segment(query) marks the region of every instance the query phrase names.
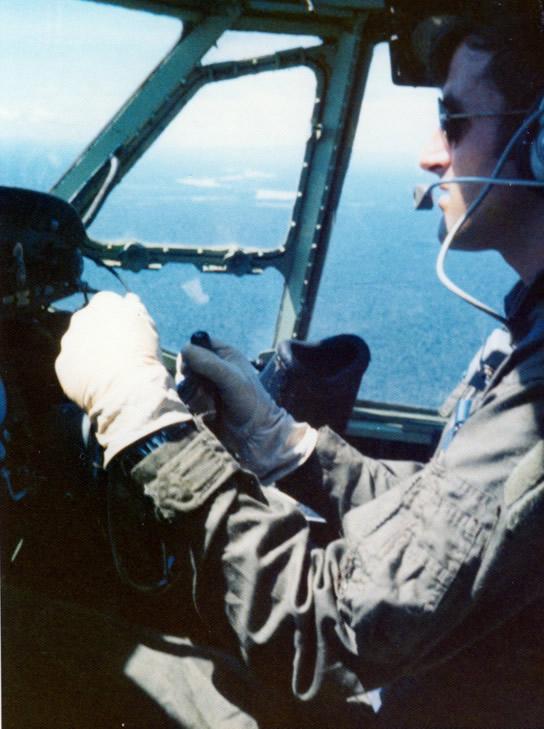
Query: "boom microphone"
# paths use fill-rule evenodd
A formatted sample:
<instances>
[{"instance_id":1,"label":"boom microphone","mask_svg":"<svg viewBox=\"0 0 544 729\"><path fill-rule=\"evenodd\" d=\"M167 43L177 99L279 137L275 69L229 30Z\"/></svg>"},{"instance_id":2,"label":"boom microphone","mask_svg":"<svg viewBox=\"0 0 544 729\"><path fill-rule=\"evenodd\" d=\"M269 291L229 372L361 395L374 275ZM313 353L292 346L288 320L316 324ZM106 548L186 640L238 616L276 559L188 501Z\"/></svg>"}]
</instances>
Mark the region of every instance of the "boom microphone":
<instances>
[{"instance_id":1,"label":"boom microphone","mask_svg":"<svg viewBox=\"0 0 544 729\"><path fill-rule=\"evenodd\" d=\"M429 185L421 184L416 185L413 192L414 204L415 210L432 210L434 203L431 192L437 187L452 184L485 184L512 187L529 187L544 188L544 181L520 179L518 178L502 178L475 176L469 176L465 177L454 177L437 181Z\"/></svg>"}]
</instances>

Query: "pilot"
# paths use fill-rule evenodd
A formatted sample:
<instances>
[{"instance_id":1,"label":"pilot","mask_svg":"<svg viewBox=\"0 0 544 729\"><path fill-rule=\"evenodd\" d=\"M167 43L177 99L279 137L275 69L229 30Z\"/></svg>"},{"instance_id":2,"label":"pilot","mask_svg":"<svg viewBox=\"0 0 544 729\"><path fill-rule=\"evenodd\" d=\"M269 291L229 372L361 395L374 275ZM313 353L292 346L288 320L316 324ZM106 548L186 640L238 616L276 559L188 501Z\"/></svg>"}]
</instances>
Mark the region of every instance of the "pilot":
<instances>
[{"instance_id":1,"label":"pilot","mask_svg":"<svg viewBox=\"0 0 544 729\"><path fill-rule=\"evenodd\" d=\"M433 61L443 92L442 125L423 154L421 166L439 176L445 192L440 199L444 235L451 231L481 192L483 183L446 183L449 178L475 176L528 181L528 186L495 184L459 228L452 245L470 251L495 248L522 279L508 300L506 318L511 343L497 359L483 357L457 391L462 405L429 463L385 462L364 456L327 428L317 430L296 421L266 395L248 362L233 349L212 338L212 350L187 344L183 356L191 369L216 383L223 402L221 438L229 450L184 408L160 359L158 332L139 299L102 292L72 318L56 367L63 388L92 418L109 467L120 464L154 502L158 516L192 555L195 605L215 644L250 669L253 701L276 696L268 715L269 726L282 726L282 696L290 695L313 716L314 726L447 727L535 727L543 725L544 607L544 443L544 194L531 183L531 147L543 141L538 105L544 92L542 28L519 17L485 27L453 22L435 45ZM314 544L303 514L277 491L262 486L274 482L325 517L336 536L324 546ZM210 726L252 726L250 713L216 720L204 687L191 697ZM496 165L513 134L529 119L525 129L497 174Z\"/></svg>"}]
</instances>

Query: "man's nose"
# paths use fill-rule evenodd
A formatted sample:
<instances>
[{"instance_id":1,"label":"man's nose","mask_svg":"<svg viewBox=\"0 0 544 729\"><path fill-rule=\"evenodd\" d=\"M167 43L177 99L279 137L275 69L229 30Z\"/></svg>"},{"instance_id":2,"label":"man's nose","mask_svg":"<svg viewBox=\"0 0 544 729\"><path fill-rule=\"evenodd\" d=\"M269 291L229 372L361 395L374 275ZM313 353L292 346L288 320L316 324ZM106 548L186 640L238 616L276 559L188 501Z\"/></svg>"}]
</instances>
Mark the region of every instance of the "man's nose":
<instances>
[{"instance_id":1,"label":"man's nose","mask_svg":"<svg viewBox=\"0 0 544 729\"><path fill-rule=\"evenodd\" d=\"M424 147L421 154L420 161L420 166L423 170L434 173L441 177L449 166L451 161L450 156L450 150L444 135L441 129L438 127L432 136Z\"/></svg>"}]
</instances>

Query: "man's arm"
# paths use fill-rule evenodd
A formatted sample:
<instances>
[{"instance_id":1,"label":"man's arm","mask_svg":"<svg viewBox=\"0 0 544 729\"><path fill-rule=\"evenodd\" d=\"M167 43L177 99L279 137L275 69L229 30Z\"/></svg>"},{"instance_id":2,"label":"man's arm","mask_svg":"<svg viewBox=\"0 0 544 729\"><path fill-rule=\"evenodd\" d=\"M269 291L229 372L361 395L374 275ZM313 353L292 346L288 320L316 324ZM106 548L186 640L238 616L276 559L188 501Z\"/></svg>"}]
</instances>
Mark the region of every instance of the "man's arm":
<instances>
[{"instance_id":1,"label":"man's arm","mask_svg":"<svg viewBox=\"0 0 544 729\"><path fill-rule=\"evenodd\" d=\"M331 679L339 691L358 679L366 689L384 684L415 668L423 669L438 655L443 658L477 636L464 629L485 602L493 604L492 619L485 622L488 630L517 608L516 600L497 599L507 585L522 579L525 603L543 590L539 570L534 570L534 556L542 553L543 532L525 528L537 518L542 471L524 461L540 443L544 402L541 360L531 368L513 372L485 399L456 436L449 450L412 476L402 479L360 506L339 512L339 538L318 549L312 542L303 515L261 488L255 476L243 471L217 439L197 423L184 426L179 442L161 446L134 467L132 474L191 553L195 574L195 600L202 618L219 640L227 639L259 677L304 698L322 694ZM102 345L102 317L112 320L111 304L104 309L93 303L78 315L78 327L66 335L57 368L62 383L69 382L71 396L102 423L101 439L107 449L126 433L125 443L144 430L153 433L154 417L148 407L139 407L138 391L127 391L127 368L150 386L158 373L151 323L137 302L119 305L131 325L123 342L113 335ZM374 462L346 450L355 467L335 456L329 465L328 488L364 489ZM160 412L171 402L168 382L160 375L154 390ZM92 365L78 367L80 335L95 354ZM187 419L182 409L174 414L177 422ZM497 555L506 558L507 570L497 563ZM122 362L111 355L122 350ZM122 450L111 456L124 458Z\"/></svg>"},{"instance_id":2,"label":"man's arm","mask_svg":"<svg viewBox=\"0 0 544 729\"><path fill-rule=\"evenodd\" d=\"M414 475L398 481L371 500L339 515L339 538L322 549L314 546L303 516L254 484L231 477L208 503L178 524L188 538L195 567L195 598L201 616L212 629L229 629L242 655L256 675L306 698L321 691L331 678L346 686L355 675L366 689L383 685L414 670L421 670L480 637L482 614L486 616L485 630L490 630L543 591L534 566L534 555L541 553L544 536L535 536L534 524L543 472L534 466L534 450L540 442L540 420L544 407L544 382L508 382L490 394L457 435L451 447ZM347 451L360 465L341 464L337 451L330 464L329 487L337 488L336 469L358 479L372 479L373 461ZM523 583L523 601L508 599L508 585ZM152 481L162 478L161 451L156 452ZM176 475L171 471L170 484L175 487ZM349 486L349 476L339 482Z\"/></svg>"},{"instance_id":3,"label":"man's arm","mask_svg":"<svg viewBox=\"0 0 544 729\"><path fill-rule=\"evenodd\" d=\"M303 516L240 474L229 477L207 502L179 517L175 523L190 547L195 571L195 598L199 614L219 637L230 631L233 642L256 675L302 698L311 698L332 680L352 691L355 677L368 689L388 682L418 664L438 641L449 634L472 608L471 592L484 546L495 521L494 495L455 480L439 468L429 467L414 478L396 485L374 501L346 513L341 520L342 535L323 549L314 546ZM133 471L133 476L151 494L159 482L163 493L176 494L177 470L171 468L171 456L158 450Z\"/></svg>"},{"instance_id":4,"label":"man's arm","mask_svg":"<svg viewBox=\"0 0 544 729\"><path fill-rule=\"evenodd\" d=\"M334 529L340 530L339 520L344 512L377 496L390 488L401 478L416 472L422 465L408 462L380 462L362 456L327 427L317 432L306 423L298 423L282 408L275 403L264 389L254 368L239 351L213 338L208 349L190 344L184 346L181 365L214 383L221 397L221 414L218 431L220 438L236 455L241 464L259 476L262 483L276 482L277 487L322 515Z\"/></svg>"}]
</instances>

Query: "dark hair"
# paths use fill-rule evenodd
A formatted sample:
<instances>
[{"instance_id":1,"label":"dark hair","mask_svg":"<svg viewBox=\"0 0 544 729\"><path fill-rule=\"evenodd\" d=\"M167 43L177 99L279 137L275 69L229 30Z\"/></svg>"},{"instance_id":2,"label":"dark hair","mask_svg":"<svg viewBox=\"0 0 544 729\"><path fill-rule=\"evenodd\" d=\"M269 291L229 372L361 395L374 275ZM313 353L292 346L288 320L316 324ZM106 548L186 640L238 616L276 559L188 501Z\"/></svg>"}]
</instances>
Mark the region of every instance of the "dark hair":
<instances>
[{"instance_id":1,"label":"dark hair","mask_svg":"<svg viewBox=\"0 0 544 729\"><path fill-rule=\"evenodd\" d=\"M534 105L544 91L544 28L540 18L535 17L535 13L524 13L512 16L495 19L493 23L482 24L468 20L454 21L436 41L430 57L432 76L438 85L442 85L446 79L451 58L457 47L463 42L475 50L487 51L492 55L487 70L487 75L504 98L508 108L528 108Z\"/></svg>"}]
</instances>

